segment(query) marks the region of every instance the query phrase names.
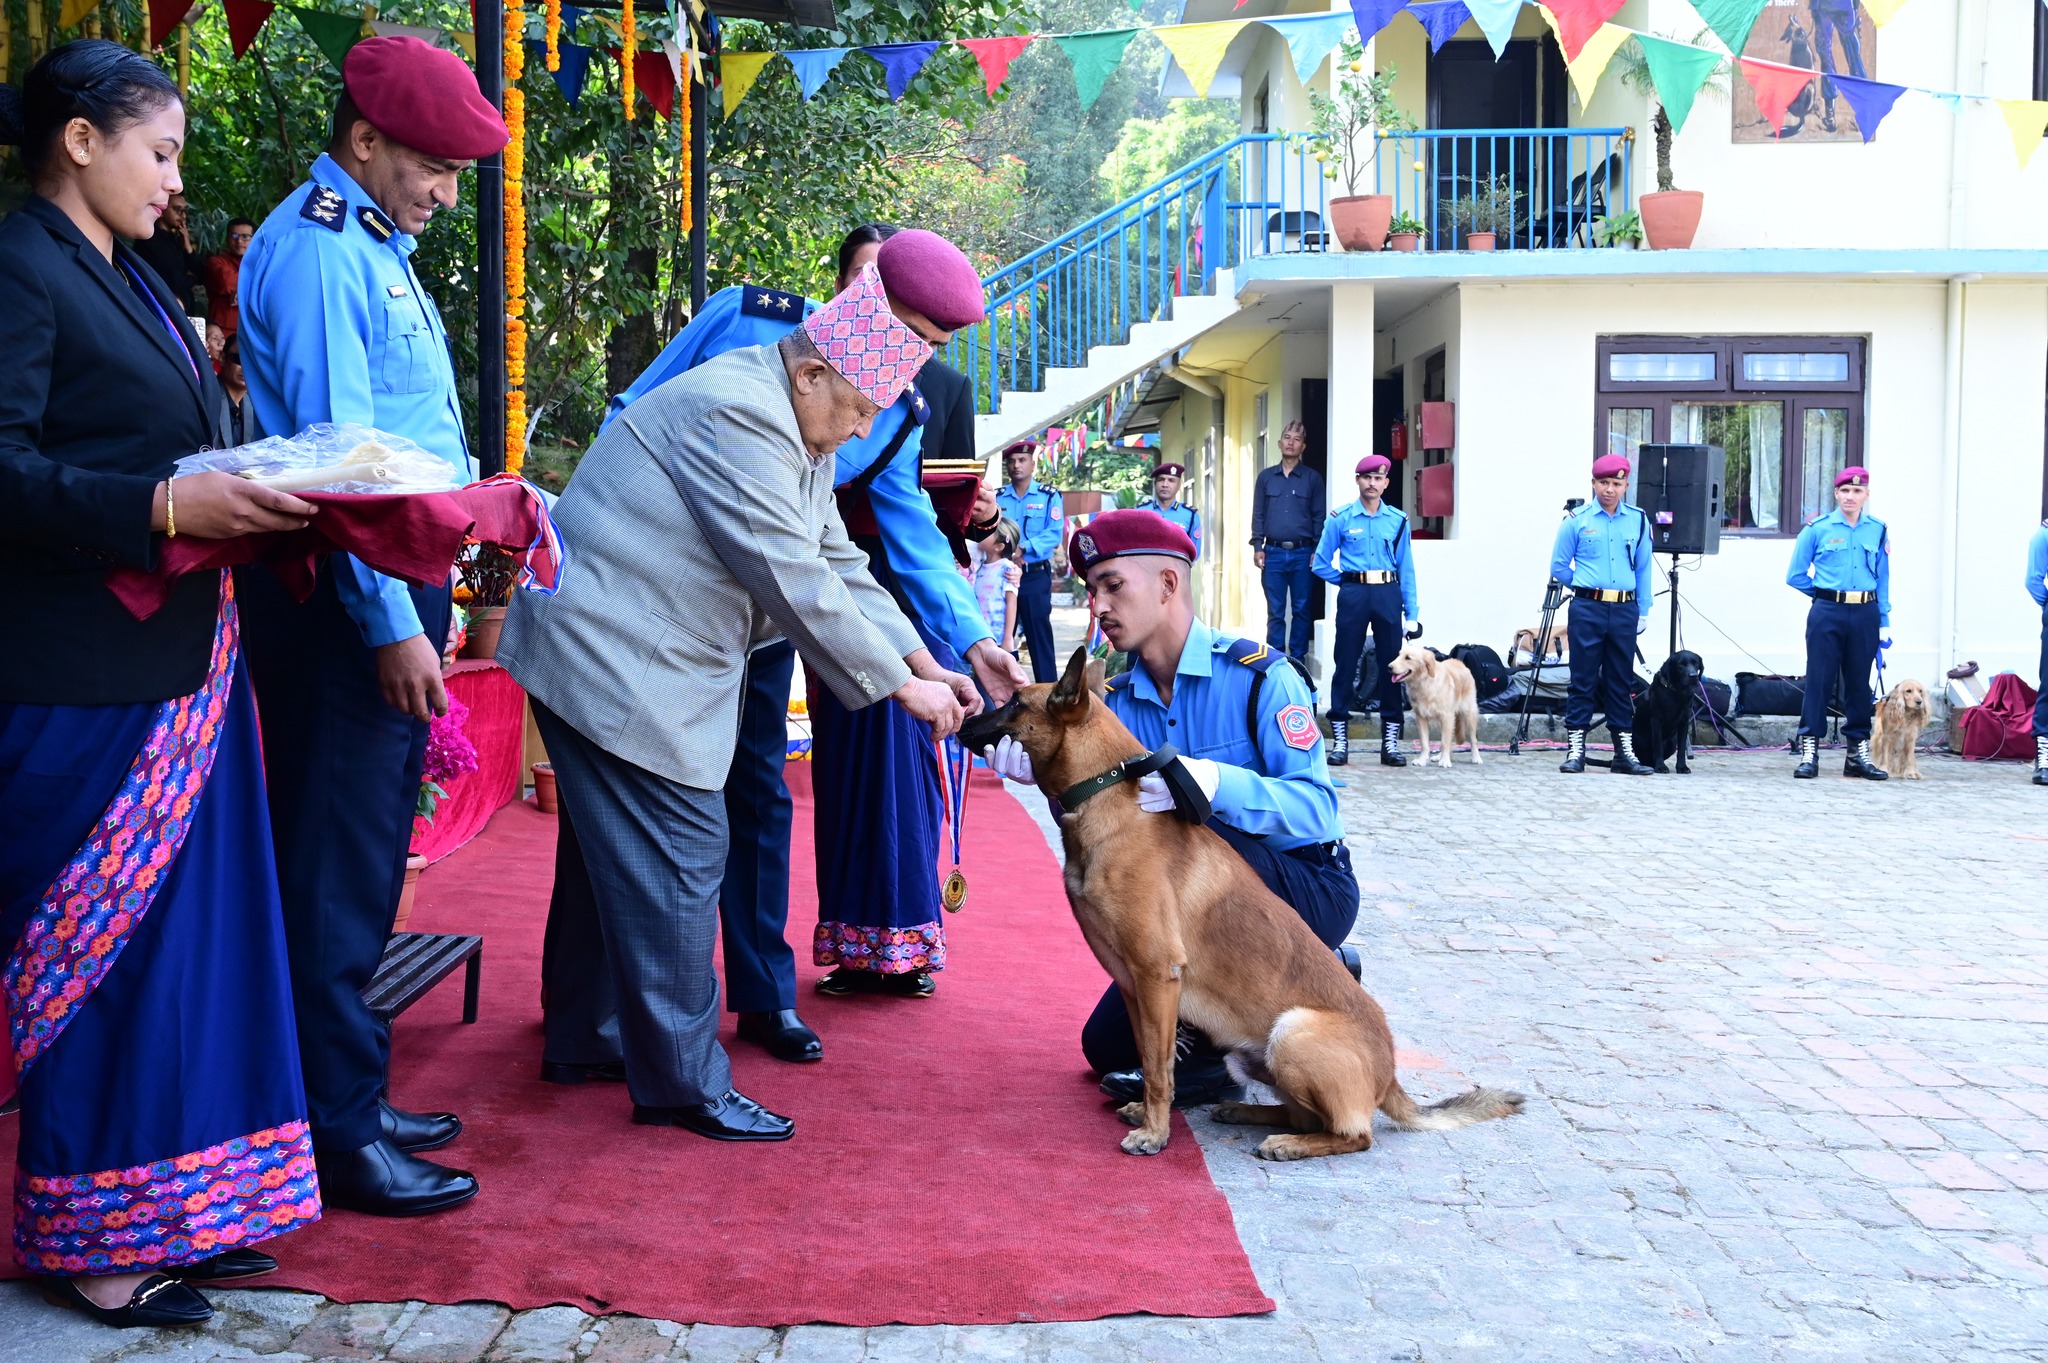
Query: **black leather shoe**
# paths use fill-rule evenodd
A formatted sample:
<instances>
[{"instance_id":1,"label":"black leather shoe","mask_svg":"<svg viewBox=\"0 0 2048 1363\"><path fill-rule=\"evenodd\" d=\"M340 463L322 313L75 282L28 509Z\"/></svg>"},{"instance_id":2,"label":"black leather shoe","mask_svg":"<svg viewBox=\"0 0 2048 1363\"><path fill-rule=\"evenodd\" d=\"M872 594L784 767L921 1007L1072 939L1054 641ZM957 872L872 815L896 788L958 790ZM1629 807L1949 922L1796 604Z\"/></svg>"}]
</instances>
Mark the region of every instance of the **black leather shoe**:
<instances>
[{"instance_id":1,"label":"black leather shoe","mask_svg":"<svg viewBox=\"0 0 2048 1363\"><path fill-rule=\"evenodd\" d=\"M460 1118L448 1113L425 1114L402 1111L380 1099L379 1105L383 1137L404 1152L417 1153L433 1150L447 1145L459 1136L463 1128Z\"/></svg>"},{"instance_id":2,"label":"black leather shoe","mask_svg":"<svg viewBox=\"0 0 2048 1363\"><path fill-rule=\"evenodd\" d=\"M792 1119L768 1111L736 1090L728 1090L724 1095L712 1101L681 1107L654 1107L635 1105L632 1118L635 1124L681 1127L712 1139L731 1141L764 1142L788 1140L793 1135L794 1123Z\"/></svg>"},{"instance_id":3,"label":"black leather shoe","mask_svg":"<svg viewBox=\"0 0 2048 1363\"><path fill-rule=\"evenodd\" d=\"M1183 1061L1176 1066L1175 1087L1172 1105L1176 1109L1201 1106L1223 1101L1241 1100L1244 1096L1243 1086L1235 1082L1221 1059ZM1118 1103L1138 1101L1144 1097L1144 1076L1142 1070L1130 1070L1105 1074L1099 1086L1101 1092Z\"/></svg>"},{"instance_id":4,"label":"black leather shoe","mask_svg":"<svg viewBox=\"0 0 2048 1363\"><path fill-rule=\"evenodd\" d=\"M276 1271L280 1265L271 1255L252 1248L234 1248L197 1262L166 1269L167 1275L185 1282L220 1282L257 1277Z\"/></svg>"},{"instance_id":5,"label":"black leather shoe","mask_svg":"<svg viewBox=\"0 0 2048 1363\"><path fill-rule=\"evenodd\" d=\"M381 1139L355 1151L317 1153L316 1160L323 1203L327 1207L389 1217L410 1217L442 1211L468 1201L479 1192L479 1182L471 1173L442 1166L406 1153L388 1140Z\"/></svg>"},{"instance_id":6,"label":"black leather shoe","mask_svg":"<svg viewBox=\"0 0 2048 1363\"><path fill-rule=\"evenodd\" d=\"M820 978L815 985L819 993L834 997L848 997L864 990L870 972L856 971L842 965Z\"/></svg>"},{"instance_id":7,"label":"black leather shoe","mask_svg":"<svg viewBox=\"0 0 2048 1363\"><path fill-rule=\"evenodd\" d=\"M738 1016L737 1034L740 1039L761 1044L774 1058L795 1063L811 1062L822 1059L822 1042L814 1030L804 1023L793 1008L772 1012L741 1012Z\"/></svg>"},{"instance_id":8,"label":"black leather shoe","mask_svg":"<svg viewBox=\"0 0 2048 1363\"><path fill-rule=\"evenodd\" d=\"M541 1066L540 1079L544 1082L562 1085L579 1085L590 1081L625 1082L627 1077L623 1061L587 1063L544 1061Z\"/></svg>"},{"instance_id":9,"label":"black leather shoe","mask_svg":"<svg viewBox=\"0 0 2048 1363\"><path fill-rule=\"evenodd\" d=\"M1362 958L1356 948L1347 944L1336 947L1336 953L1343 965L1354 979L1362 984Z\"/></svg>"},{"instance_id":10,"label":"black leather shoe","mask_svg":"<svg viewBox=\"0 0 2048 1363\"><path fill-rule=\"evenodd\" d=\"M929 971L920 970L906 973L879 976L881 992L902 997L929 998L935 993L936 983Z\"/></svg>"},{"instance_id":11,"label":"black leather shoe","mask_svg":"<svg viewBox=\"0 0 2048 1363\"><path fill-rule=\"evenodd\" d=\"M198 1291L168 1276L157 1273L138 1285L127 1304L112 1309L99 1306L79 1290L74 1279L45 1279L44 1296L54 1304L70 1307L85 1313L102 1324L119 1329L136 1328L190 1327L205 1324L214 1315L211 1305Z\"/></svg>"}]
</instances>

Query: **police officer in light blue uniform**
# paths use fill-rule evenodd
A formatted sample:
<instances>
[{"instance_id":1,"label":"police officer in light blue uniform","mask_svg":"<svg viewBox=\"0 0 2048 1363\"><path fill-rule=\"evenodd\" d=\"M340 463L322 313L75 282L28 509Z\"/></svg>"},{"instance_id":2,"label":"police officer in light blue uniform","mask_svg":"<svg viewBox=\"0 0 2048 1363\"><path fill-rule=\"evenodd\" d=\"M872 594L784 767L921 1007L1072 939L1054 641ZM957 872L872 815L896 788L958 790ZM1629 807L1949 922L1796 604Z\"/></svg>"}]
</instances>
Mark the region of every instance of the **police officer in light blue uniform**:
<instances>
[{"instance_id":1,"label":"police officer in light blue uniform","mask_svg":"<svg viewBox=\"0 0 2048 1363\"><path fill-rule=\"evenodd\" d=\"M2042 613L2041 659L2038 675L2038 696L2033 718L2036 753L2032 783L2048 787L2048 520L2044 520L2030 540L2026 578L2027 591Z\"/></svg>"},{"instance_id":2,"label":"police officer in light blue uniform","mask_svg":"<svg viewBox=\"0 0 2048 1363\"><path fill-rule=\"evenodd\" d=\"M1034 478L1038 445L1029 440L1012 443L1004 451L1005 475L1009 481L995 494L1001 513L1019 526L1024 567L1018 597L1018 628L1031 655L1033 680L1039 683L1052 682L1060 672L1055 656L1050 615L1052 562L1064 536L1065 518L1061 493Z\"/></svg>"},{"instance_id":3,"label":"police officer in light blue uniform","mask_svg":"<svg viewBox=\"0 0 2048 1363\"><path fill-rule=\"evenodd\" d=\"M1624 503L1631 466L1625 456L1609 455L1596 460L1592 469L1594 500L1575 509L1559 526L1549 567L1552 580L1570 587L1573 597L1568 618L1570 678L1566 714L1568 753L1560 771L1583 773L1595 699L1599 700L1616 748L1610 770L1621 774L1650 775L1654 770L1637 759L1633 743L1633 662L1636 638L1645 629L1652 601L1652 542L1649 518L1640 508Z\"/></svg>"},{"instance_id":4,"label":"police officer in light blue uniform","mask_svg":"<svg viewBox=\"0 0 2048 1363\"><path fill-rule=\"evenodd\" d=\"M1325 581L1339 585L1330 708L1332 735L1331 765L1348 763L1348 723L1357 679L1371 633L1376 690L1381 713L1381 764L1398 767L1407 765L1400 749L1403 713L1402 686L1391 677L1390 667L1402 645L1404 616L1410 623L1405 638L1421 636L1410 522L1402 510L1382 501L1390 479L1391 461L1381 455L1367 455L1354 468L1360 499L1328 513L1312 559L1312 571Z\"/></svg>"},{"instance_id":5,"label":"police officer in light blue uniform","mask_svg":"<svg viewBox=\"0 0 2048 1363\"><path fill-rule=\"evenodd\" d=\"M1802 780L1818 776L1818 747L1826 730L1829 695L1839 677L1844 715L1842 732L1848 746L1843 775L1871 780L1889 778L1872 760L1870 747L1874 710L1870 674L1880 648L1880 634L1889 625L1889 538L1885 523L1865 513L1869 483L1868 469L1849 465L1835 477L1837 509L1808 523L1797 537L1787 576L1788 585L1814 599L1806 622L1807 662L1799 730L1800 758L1793 775Z\"/></svg>"},{"instance_id":6,"label":"police officer in light blue uniform","mask_svg":"<svg viewBox=\"0 0 2048 1363\"><path fill-rule=\"evenodd\" d=\"M1185 467L1176 463L1163 463L1156 468L1153 477L1153 497L1137 503L1138 509L1152 511L1178 526L1188 535L1199 558L1202 542L1201 518L1195 507L1177 500L1185 475Z\"/></svg>"},{"instance_id":7,"label":"police officer in light blue uniform","mask_svg":"<svg viewBox=\"0 0 2048 1363\"><path fill-rule=\"evenodd\" d=\"M448 583L413 589L338 553L323 561L311 599L300 605L266 572L239 573L247 656L258 699L301 1059L322 1189L329 1206L397 1217L441 1210L476 1194L474 1176L415 1157L455 1139L462 1125L453 1115L404 1113L383 1100L389 1037L360 998L382 957L402 883L430 716L447 710L440 665L451 609ZM240 355L262 427L289 435L317 422L357 422L410 440L448 462L461 482L472 478L444 326L411 262L417 236L436 212L456 202L459 172L507 144L508 132L461 57L410 37L373 37L350 49L328 149L302 184L261 225L240 268Z\"/></svg>"}]
</instances>

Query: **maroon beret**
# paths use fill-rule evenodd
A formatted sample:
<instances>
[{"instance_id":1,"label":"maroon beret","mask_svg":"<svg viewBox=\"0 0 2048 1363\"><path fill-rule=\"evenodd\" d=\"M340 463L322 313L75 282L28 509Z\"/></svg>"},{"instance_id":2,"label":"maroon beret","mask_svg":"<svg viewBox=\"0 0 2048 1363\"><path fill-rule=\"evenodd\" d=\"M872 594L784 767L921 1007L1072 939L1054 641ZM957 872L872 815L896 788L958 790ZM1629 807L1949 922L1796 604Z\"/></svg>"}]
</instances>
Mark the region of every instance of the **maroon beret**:
<instances>
[{"instance_id":1,"label":"maroon beret","mask_svg":"<svg viewBox=\"0 0 2048 1363\"><path fill-rule=\"evenodd\" d=\"M889 297L926 316L938 328L951 331L982 322L986 316L983 283L969 260L957 246L935 232L908 228L882 242L876 261Z\"/></svg>"},{"instance_id":2,"label":"maroon beret","mask_svg":"<svg viewBox=\"0 0 2048 1363\"><path fill-rule=\"evenodd\" d=\"M1592 477L1597 479L1614 477L1625 478L1631 473L1631 462L1623 455L1607 455L1596 459L1592 467Z\"/></svg>"},{"instance_id":3,"label":"maroon beret","mask_svg":"<svg viewBox=\"0 0 2048 1363\"><path fill-rule=\"evenodd\" d=\"M1152 476L1156 478L1163 475L1168 475L1179 477L1185 477L1185 468L1181 464L1168 462L1161 464L1154 469Z\"/></svg>"},{"instance_id":4,"label":"maroon beret","mask_svg":"<svg viewBox=\"0 0 2048 1363\"><path fill-rule=\"evenodd\" d=\"M1838 473L1834 481L1834 487L1850 486L1867 487L1870 481L1870 476L1867 468L1860 466L1847 466Z\"/></svg>"},{"instance_id":5,"label":"maroon beret","mask_svg":"<svg viewBox=\"0 0 2048 1363\"><path fill-rule=\"evenodd\" d=\"M1026 439L1013 442L1006 446L1003 452L1006 456L1017 452L1035 453L1039 447L1039 441Z\"/></svg>"},{"instance_id":6,"label":"maroon beret","mask_svg":"<svg viewBox=\"0 0 2048 1363\"><path fill-rule=\"evenodd\" d=\"M1386 457L1375 454L1363 457L1357 464L1355 468L1355 474L1360 476L1374 472L1383 472L1391 470L1391 461Z\"/></svg>"},{"instance_id":7,"label":"maroon beret","mask_svg":"<svg viewBox=\"0 0 2048 1363\"><path fill-rule=\"evenodd\" d=\"M459 55L410 36L381 36L363 40L350 49L343 65L343 85L363 118L384 135L416 151L448 160L477 160L503 150L510 135L498 111L485 99L469 66Z\"/></svg>"},{"instance_id":8,"label":"maroon beret","mask_svg":"<svg viewBox=\"0 0 2048 1363\"><path fill-rule=\"evenodd\" d=\"M1083 574L1101 562L1118 556L1159 554L1175 556L1191 563L1196 559L1196 547L1184 529L1153 511L1136 508L1115 510L1099 514L1074 533L1069 543L1068 559L1075 571Z\"/></svg>"}]
</instances>

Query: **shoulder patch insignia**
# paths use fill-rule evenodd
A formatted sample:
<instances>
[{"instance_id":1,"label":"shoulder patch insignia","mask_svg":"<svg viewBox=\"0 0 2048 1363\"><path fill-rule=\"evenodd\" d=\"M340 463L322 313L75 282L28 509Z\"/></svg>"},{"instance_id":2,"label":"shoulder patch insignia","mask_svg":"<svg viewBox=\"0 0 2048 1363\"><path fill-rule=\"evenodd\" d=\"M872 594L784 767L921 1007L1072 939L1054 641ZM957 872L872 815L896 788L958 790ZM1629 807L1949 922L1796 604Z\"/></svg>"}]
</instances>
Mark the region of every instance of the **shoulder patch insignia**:
<instances>
[{"instance_id":1,"label":"shoulder patch insignia","mask_svg":"<svg viewBox=\"0 0 2048 1363\"><path fill-rule=\"evenodd\" d=\"M343 230L343 211L346 206L346 198L338 192L315 182L301 208L299 216L338 233Z\"/></svg>"},{"instance_id":2,"label":"shoulder patch insignia","mask_svg":"<svg viewBox=\"0 0 2048 1363\"><path fill-rule=\"evenodd\" d=\"M1247 666L1263 674L1285 656L1276 653L1265 643L1242 639L1218 640L1217 651L1222 652L1233 661Z\"/></svg>"},{"instance_id":3,"label":"shoulder patch insignia","mask_svg":"<svg viewBox=\"0 0 2048 1363\"><path fill-rule=\"evenodd\" d=\"M1111 691L1124 689L1130 684L1133 672L1127 671L1107 679L1105 683L1105 689Z\"/></svg>"},{"instance_id":4,"label":"shoulder patch insignia","mask_svg":"<svg viewBox=\"0 0 2048 1363\"><path fill-rule=\"evenodd\" d=\"M371 206L361 206L357 211L355 216L360 225L381 243L388 241L397 231L395 223L375 208Z\"/></svg>"},{"instance_id":5,"label":"shoulder patch insignia","mask_svg":"<svg viewBox=\"0 0 2048 1363\"><path fill-rule=\"evenodd\" d=\"M1301 750L1310 750L1321 737L1309 708L1300 704L1290 704L1279 710L1275 716L1284 741L1288 746Z\"/></svg>"},{"instance_id":6,"label":"shoulder patch insignia","mask_svg":"<svg viewBox=\"0 0 2048 1363\"><path fill-rule=\"evenodd\" d=\"M740 304L741 313L747 316L786 320L793 323L802 321L805 315L805 301L802 296L784 291L750 284L743 286Z\"/></svg>"},{"instance_id":7,"label":"shoulder patch insignia","mask_svg":"<svg viewBox=\"0 0 2048 1363\"><path fill-rule=\"evenodd\" d=\"M914 382L906 387L904 396L909 401L911 417L914 423L921 426L927 423L931 414L931 410L928 402Z\"/></svg>"}]
</instances>

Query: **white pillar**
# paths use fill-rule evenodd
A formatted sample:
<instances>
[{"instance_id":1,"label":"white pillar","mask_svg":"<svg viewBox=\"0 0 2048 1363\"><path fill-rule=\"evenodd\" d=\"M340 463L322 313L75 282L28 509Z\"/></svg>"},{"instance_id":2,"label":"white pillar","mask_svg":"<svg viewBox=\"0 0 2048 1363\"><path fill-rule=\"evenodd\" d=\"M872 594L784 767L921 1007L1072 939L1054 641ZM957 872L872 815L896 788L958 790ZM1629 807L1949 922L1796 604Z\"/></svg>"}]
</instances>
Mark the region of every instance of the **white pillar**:
<instances>
[{"instance_id":1,"label":"white pillar","mask_svg":"<svg viewBox=\"0 0 2048 1363\"><path fill-rule=\"evenodd\" d=\"M1375 360L1374 287L1369 281L1342 281L1332 284L1329 335L1328 393L1329 399L1326 485L1330 509L1335 509L1357 496L1351 470L1358 458L1371 449L1371 433L1374 429L1373 384ZM1330 690L1334 636L1335 588L1326 591L1326 614L1314 633L1311 649L1325 702Z\"/></svg>"}]
</instances>

